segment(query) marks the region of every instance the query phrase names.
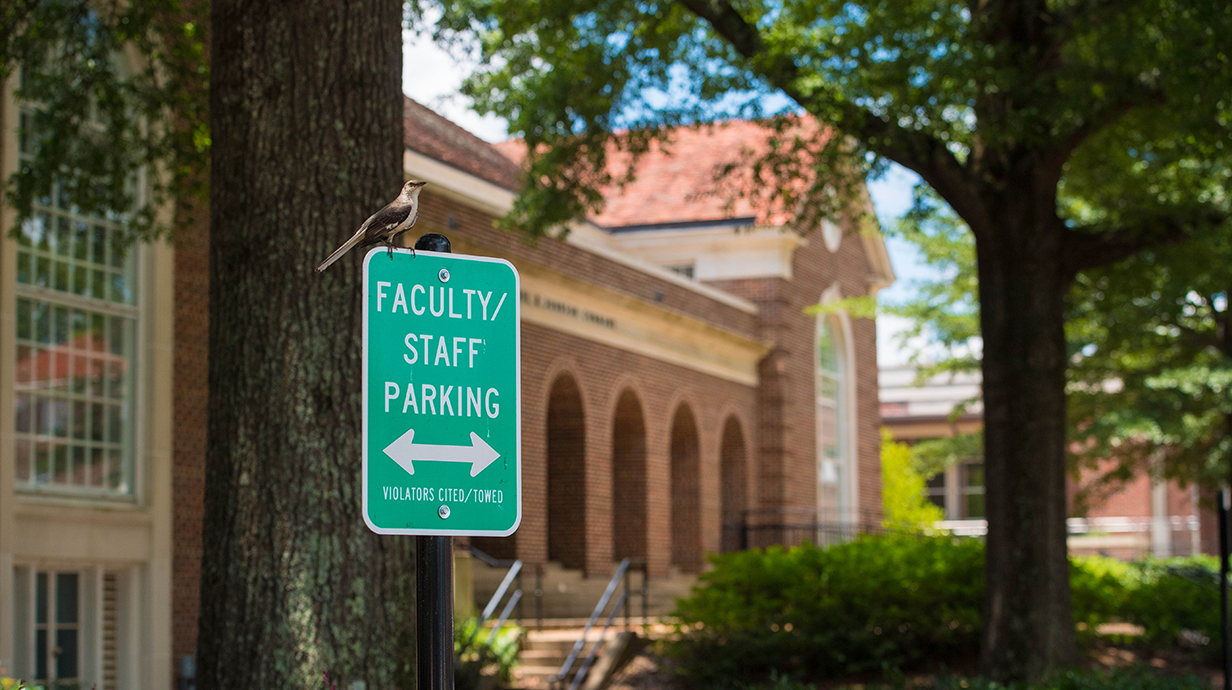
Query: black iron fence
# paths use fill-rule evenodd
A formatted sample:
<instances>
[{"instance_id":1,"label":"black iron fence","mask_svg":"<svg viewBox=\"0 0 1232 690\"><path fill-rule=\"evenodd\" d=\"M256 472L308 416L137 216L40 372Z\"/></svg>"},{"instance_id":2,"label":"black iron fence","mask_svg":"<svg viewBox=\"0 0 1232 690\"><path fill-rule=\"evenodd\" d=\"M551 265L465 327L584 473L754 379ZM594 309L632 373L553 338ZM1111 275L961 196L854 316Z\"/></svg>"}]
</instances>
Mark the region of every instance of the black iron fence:
<instances>
[{"instance_id":1,"label":"black iron fence","mask_svg":"<svg viewBox=\"0 0 1232 690\"><path fill-rule=\"evenodd\" d=\"M756 548L761 549L774 545L797 546L807 542L821 547L850 541L861 535L883 533L879 517L870 511L841 514L836 511L821 511L806 508L751 509L729 516L723 526L721 550L727 552Z\"/></svg>"}]
</instances>

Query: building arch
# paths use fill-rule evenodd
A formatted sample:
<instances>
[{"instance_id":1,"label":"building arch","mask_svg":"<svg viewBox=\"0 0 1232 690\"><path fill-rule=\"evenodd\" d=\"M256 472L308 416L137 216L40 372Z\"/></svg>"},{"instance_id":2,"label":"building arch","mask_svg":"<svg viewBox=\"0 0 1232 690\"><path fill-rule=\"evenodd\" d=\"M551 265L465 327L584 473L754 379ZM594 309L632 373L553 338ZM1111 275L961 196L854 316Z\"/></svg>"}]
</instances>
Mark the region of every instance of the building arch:
<instances>
[{"instance_id":1,"label":"building arch","mask_svg":"<svg viewBox=\"0 0 1232 690\"><path fill-rule=\"evenodd\" d=\"M723 424L720 442L719 462L720 486L720 514L722 534L721 549L726 552L747 548L740 528L744 519L744 512L749 508L747 444L741 422L735 414L729 414Z\"/></svg>"},{"instance_id":2,"label":"building arch","mask_svg":"<svg viewBox=\"0 0 1232 690\"><path fill-rule=\"evenodd\" d=\"M586 518L586 456L585 415L581 389L575 376L567 371L560 371L554 376L547 398L546 434L547 444L547 505L548 559L561 562L566 568L583 568L585 564Z\"/></svg>"},{"instance_id":3,"label":"building arch","mask_svg":"<svg viewBox=\"0 0 1232 690\"><path fill-rule=\"evenodd\" d=\"M685 572L698 572L702 566L700 472L700 442L696 417L691 406L683 401L677 404L671 421L670 444L671 526L672 564L678 566Z\"/></svg>"},{"instance_id":4,"label":"building arch","mask_svg":"<svg viewBox=\"0 0 1232 690\"><path fill-rule=\"evenodd\" d=\"M632 558L645 558L647 554L648 512L647 445L644 412L640 397L632 387L621 390L612 414L612 511L613 559Z\"/></svg>"}]
</instances>

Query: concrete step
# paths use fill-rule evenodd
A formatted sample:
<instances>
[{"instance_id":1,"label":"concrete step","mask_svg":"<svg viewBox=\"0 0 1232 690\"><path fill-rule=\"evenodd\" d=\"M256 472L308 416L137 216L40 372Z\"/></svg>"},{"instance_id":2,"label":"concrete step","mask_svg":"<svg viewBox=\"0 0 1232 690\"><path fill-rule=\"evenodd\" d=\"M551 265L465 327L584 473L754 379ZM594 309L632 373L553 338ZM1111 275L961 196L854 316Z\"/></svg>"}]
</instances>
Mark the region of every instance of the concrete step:
<instances>
[{"instance_id":1,"label":"concrete step","mask_svg":"<svg viewBox=\"0 0 1232 690\"><path fill-rule=\"evenodd\" d=\"M525 633L522 650L519 657L520 664L514 675L516 688L547 688L550 678L558 672L583 632L585 621L579 627L547 627L545 622L545 630L529 630ZM612 629L602 636L598 630L592 629L587 637L587 642L572 667L578 669L586 656L601 637L605 640L605 645L613 643L619 631ZM570 621L557 619L555 626L561 626Z\"/></svg>"},{"instance_id":2,"label":"concrete step","mask_svg":"<svg viewBox=\"0 0 1232 690\"><path fill-rule=\"evenodd\" d=\"M519 666L512 671L511 685L515 688L526 690L545 690L550 687L550 678L558 672L559 666L554 667L544 666Z\"/></svg>"}]
</instances>

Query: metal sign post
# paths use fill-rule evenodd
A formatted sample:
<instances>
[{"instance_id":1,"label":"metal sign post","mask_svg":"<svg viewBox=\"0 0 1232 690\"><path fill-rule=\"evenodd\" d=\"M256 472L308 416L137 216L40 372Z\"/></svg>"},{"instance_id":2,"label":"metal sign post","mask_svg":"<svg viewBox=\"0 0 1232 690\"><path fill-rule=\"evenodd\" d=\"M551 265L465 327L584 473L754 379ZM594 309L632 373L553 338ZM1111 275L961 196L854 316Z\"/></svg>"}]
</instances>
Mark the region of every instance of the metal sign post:
<instances>
[{"instance_id":1,"label":"metal sign post","mask_svg":"<svg viewBox=\"0 0 1232 690\"><path fill-rule=\"evenodd\" d=\"M447 238L433 232L417 240L415 250L375 248L364 258L363 349L362 512L368 527L379 534L417 535L418 680L420 690L446 690L453 687L453 590L452 535L507 536L517 530L521 517L520 291L517 270L508 262L494 258L453 255Z\"/></svg>"}]
</instances>

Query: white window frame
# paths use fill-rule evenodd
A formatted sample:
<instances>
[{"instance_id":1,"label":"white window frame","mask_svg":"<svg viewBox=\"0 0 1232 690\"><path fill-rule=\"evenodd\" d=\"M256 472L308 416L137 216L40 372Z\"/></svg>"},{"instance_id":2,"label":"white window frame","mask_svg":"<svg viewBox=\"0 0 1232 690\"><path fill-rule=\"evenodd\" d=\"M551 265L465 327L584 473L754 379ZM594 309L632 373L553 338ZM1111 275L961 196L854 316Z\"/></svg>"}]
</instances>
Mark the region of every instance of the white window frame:
<instances>
[{"instance_id":1,"label":"white window frame","mask_svg":"<svg viewBox=\"0 0 1232 690\"><path fill-rule=\"evenodd\" d=\"M30 479L26 481L17 481L15 461L11 478L17 494L29 497L62 497L106 504L141 504L145 499L143 490L145 483L144 453L146 393L144 364L147 360L149 296L146 287L149 283L148 250L141 242L130 247L129 269L130 287L134 298L129 304L88 297L65 291L17 282L15 273L11 279L13 287L12 314L17 315L17 300L23 299L101 314L106 318L117 316L133 320L132 341L129 345L128 382L126 396L128 418L121 432L120 462L121 468L120 490L98 487L35 482L35 455L31 449L29 464ZM53 200L53 207L36 207L36 213L41 209L53 219L58 217L114 225L111 221L86 218L56 207ZM136 182L138 207L146 201L146 172L138 170ZM31 107L13 99L13 127L20 127L21 117ZM69 464L73 463L73 439L71 435L62 440L67 442ZM16 419L5 420L14 434L13 452L16 452ZM14 245L17 260L27 248ZM5 366L17 367L16 357ZM54 477L55 461L53 457L50 474ZM11 392L15 407L17 390ZM17 328L8 337L16 339ZM18 150L16 158L20 160L23 154ZM37 422L31 418L32 430Z\"/></svg>"},{"instance_id":2,"label":"white window frame","mask_svg":"<svg viewBox=\"0 0 1232 690\"><path fill-rule=\"evenodd\" d=\"M813 341L815 408L816 457L819 519L825 520L828 507L821 505L822 476L825 459L820 420L822 402L820 394L820 344L823 325L829 327L835 347L838 370L838 390L836 394L838 439L838 518L840 522L849 523L859 522L860 504L859 497L858 410L855 384L852 377L856 371L851 319L847 312L839 310L831 314L818 314ZM819 303L825 305L842 299L841 287L836 281L820 296Z\"/></svg>"},{"instance_id":3,"label":"white window frame","mask_svg":"<svg viewBox=\"0 0 1232 690\"><path fill-rule=\"evenodd\" d=\"M13 676L31 682L46 682L48 688L56 688L60 679L56 677L55 630L72 627L78 631L77 676L66 681L79 687L99 690L132 687L137 676L135 646L136 613L133 593L138 581L135 569L63 563L17 565L14 569L14 597L13 616L15 645L12 669L5 669ZM74 574L78 576L77 621L72 625L55 623L58 574ZM105 642L106 626L104 591L106 576L115 577L116 589L114 633L115 637L113 685L107 683ZM37 667L37 634L40 628L48 629L46 664L47 678L34 678ZM47 576L46 623L37 623L36 607L37 597L36 583L39 574Z\"/></svg>"}]
</instances>

